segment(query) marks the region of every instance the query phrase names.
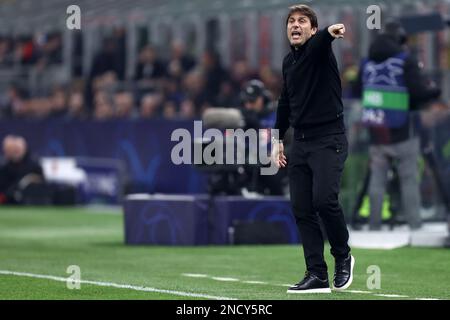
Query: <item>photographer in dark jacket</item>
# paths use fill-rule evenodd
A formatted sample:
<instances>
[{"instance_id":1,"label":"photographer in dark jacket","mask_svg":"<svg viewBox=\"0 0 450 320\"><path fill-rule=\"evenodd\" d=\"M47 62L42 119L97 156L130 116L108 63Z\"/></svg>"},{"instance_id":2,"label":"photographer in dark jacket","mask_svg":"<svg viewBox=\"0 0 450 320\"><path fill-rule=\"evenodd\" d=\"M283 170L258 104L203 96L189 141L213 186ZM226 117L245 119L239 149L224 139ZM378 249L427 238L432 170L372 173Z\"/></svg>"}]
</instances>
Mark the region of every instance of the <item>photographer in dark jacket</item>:
<instances>
[{"instance_id":1,"label":"photographer in dark jacket","mask_svg":"<svg viewBox=\"0 0 450 320\"><path fill-rule=\"evenodd\" d=\"M241 110L245 121L245 130L251 129L258 130L259 143L267 145L270 141L270 134L262 135L261 134L265 128L269 132L269 129L273 127L276 119L276 112L272 100L271 94L262 81L254 79L245 84L243 89L240 94L240 97L243 105ZM254 166L250 165L246 167L246 172L249 177L251 182L249 186L249 190L266 195L275 195L280 196L284 194L284 181L285 172L279 169L276 175L261 175L259 166Z\"/></svg>"},{"instance_id":2,"label":"photographer in dark jacket","mask_svg":"<svg viewBox=\"0 0 450 320\"><path fill-rule=\"evenodd\" d=\"M17 204L22 202L22 192L30 185L34 183L44 183L43 171L42 168L38 162L32 159L27 149L27 145L25 139L19 136L8 135L3 139L3 154L4 158L3 162L0 166L0 204L2 203Z\"/></svg>"},{"instance_id":3,"label":"photographer in dark jacket","mask_svg":"<svg viewBox=\"0 0 450 320\"><path fill-rule=\"evenodd\" d=\"M419 213L420 205L420 199L418 175L418 159L420 151L419 140L414 130L419 119L416 111L430 101L439 97L440 90L428 82L422 72L416 59L406 48L406 33L399 23L395 21L391 21L386 24L384 32L377 37L370 46L368 58L363 61L355 88L355 96L361 96L363 108L362 122L368 127L370 135L370 145L369 150L371 175L369 184L370 204L370 230L377 230L381 229L381 211L386 187L388 170L392 164L396 165L401 182L402 208L408 216L408 221L411 229L418 229L422 225Z\"/></svg>"},{"instance_id":4,"label":"photographer in dark jacket","mask_svg":"<svg viewBox=\"0 0 450 320\"><path fill-rule=\"evenodd\" d=\"M246 129L253 129L272 128L276 119L276 113L272 101L271 93L266 88L263 82L257 79L253 79L246 83L240 94L240 98L243 105L242 111L246 124Z\"/></svg>"}]
</instances>

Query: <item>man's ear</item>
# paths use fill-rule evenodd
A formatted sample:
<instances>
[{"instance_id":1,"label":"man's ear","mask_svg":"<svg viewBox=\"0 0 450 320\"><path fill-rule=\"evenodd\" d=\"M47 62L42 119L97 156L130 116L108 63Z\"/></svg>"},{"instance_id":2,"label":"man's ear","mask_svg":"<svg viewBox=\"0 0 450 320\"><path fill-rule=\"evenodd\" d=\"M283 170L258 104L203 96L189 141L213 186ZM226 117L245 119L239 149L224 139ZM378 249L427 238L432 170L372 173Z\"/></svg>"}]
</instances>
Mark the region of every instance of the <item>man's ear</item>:
<instances>
[{"instance_id":1,"label":"man's ear","mask_svg":"<svg viewBox=\"0 0 450 320\"><path fill-rule=\"evenodd\" d=\"M311 29L311 35L315 35L318 29L318 28L315 27Z\"/></svg>"}]
</instances>

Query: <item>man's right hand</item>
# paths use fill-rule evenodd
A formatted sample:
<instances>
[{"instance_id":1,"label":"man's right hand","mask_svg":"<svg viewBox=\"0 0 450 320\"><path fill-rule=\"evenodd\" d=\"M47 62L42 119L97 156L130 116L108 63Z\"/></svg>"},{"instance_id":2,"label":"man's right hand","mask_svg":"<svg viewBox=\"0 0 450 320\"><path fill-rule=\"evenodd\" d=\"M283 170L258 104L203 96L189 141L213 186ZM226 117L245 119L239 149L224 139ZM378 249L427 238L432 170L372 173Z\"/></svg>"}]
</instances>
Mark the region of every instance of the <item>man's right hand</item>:
<instances>
[{"instance_id":1,"label":"man's right hand","mask_svg":"<svg viewBox=\"0 0 450 320\"><path fill-rule=\"evenodd\" d=\"M284 146L282 141L272 141L272 160L277 166L279 168L285 167L287 165L287 161L286 157L284 153Z\"/></svg>"}]
</instances>

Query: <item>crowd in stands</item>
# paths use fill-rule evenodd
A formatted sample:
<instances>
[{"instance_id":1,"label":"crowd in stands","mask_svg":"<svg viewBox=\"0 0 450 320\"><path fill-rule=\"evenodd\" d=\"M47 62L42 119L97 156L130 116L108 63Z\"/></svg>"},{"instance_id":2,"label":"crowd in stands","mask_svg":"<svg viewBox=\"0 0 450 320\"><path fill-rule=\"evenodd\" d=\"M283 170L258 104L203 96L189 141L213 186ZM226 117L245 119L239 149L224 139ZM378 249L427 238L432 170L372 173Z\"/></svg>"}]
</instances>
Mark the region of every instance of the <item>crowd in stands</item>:
<instances>
[{"instance_id":1,"label":"crowd in stands","mask_svg":"<svg viewBox=\"0 0 450 320\"><path fill-rule=\"evenodd\" d=\"M62 41L60 33L51 33L47 34L43 33L37 33L34 37L28 36L13 37L7 36L0 36L0 67L6 67L20 65L24 66L35 65L42 67L49 65L62 63Z\"/></svg>"},{"instance_id":2,"label":"crowd in stands","mask_svg":"<svg viewBox=\"0 0 450 320\"><path fill-rule=\"evenodd\" d=\"M23 118L32 119L47 118L107 120L112 119L162 118L169 119L194 119L200 117L204 109L210 107L238 107L242 105L239 94L245 83L251 79L261 79L270 91L274 99L279 95L282 82L281 75L269 66L262 66L254 71L246 60L234 61L228 69L223 66L220 54L213 50L207 50L199 57L190 55L181 41L173 41L170 46L170 53L163 56L159 53L157 48L149 44L140 50L133 80L126 77L125 35L119 31L104 40L99 51L93 58L91 70L88 77L76 77L69 83L61 83L38 95L31 93L23 83L11 83L6 91L0 91L0 118ZM39 46L36 39L25 39L16 43L6 38L0 39L0 66L10 65L14 59L20 59L20 64L47 65L61 62L61 36L54 36L44 40L43 45Z\"/></svg>"}]
</instances>

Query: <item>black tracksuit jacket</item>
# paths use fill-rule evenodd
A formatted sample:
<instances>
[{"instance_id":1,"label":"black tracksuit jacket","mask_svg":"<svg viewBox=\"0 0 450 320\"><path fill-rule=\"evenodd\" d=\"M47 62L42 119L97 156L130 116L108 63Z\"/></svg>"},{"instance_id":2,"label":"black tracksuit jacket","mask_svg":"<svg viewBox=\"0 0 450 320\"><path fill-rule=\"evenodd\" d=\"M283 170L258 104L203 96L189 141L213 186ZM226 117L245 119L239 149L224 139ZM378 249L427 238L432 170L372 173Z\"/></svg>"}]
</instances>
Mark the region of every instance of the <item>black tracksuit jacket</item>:
<instances>
[{"instance_id":1,"label":"black tracksuit jacket","mask_svg":"<svg viewBox=\"0 0 450 320\"><path fill-rule=\"evenodd\" d=\"M343 121L343 106L341 96L341 82L336 60L332 50L331 42L335 39L328 33L328 27L319 31L303 45L298 48L291 47L291 52L284 58L282 68L284 85L278 102L277 119L274 128L279 130L279 138L282 139L290 125L294 128L294 138L304 139L346 132Z\"/></svg>"}]
</instances>

